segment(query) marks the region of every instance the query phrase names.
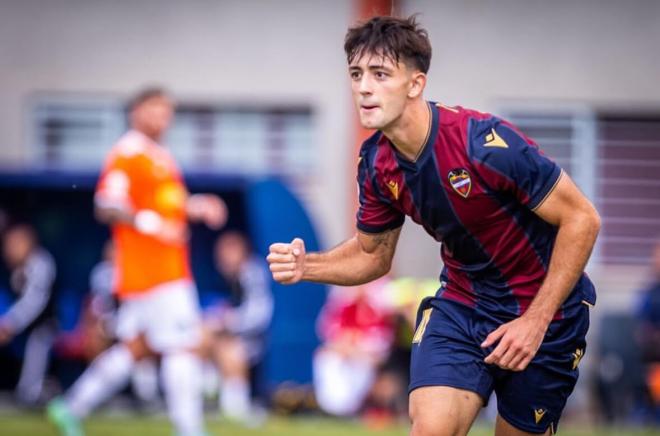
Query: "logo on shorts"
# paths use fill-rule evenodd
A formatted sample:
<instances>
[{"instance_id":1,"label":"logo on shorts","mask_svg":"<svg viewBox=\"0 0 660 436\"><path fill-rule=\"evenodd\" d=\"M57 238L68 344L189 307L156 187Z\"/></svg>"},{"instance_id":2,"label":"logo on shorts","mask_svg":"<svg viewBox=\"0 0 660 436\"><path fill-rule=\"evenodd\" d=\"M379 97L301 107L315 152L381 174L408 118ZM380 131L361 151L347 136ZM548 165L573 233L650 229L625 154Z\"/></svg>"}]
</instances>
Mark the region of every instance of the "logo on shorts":
<instances>
[{"instance_id":1,"label":"logo on shorts","mask_svg":"<svg viewBox=\"0 0 660 436\"><path fill-rule=\"evenodd\" d=\"M572 368L574 370L578 368L579 363L584 355L584 350L580 348L579 348L573 353L572 354L573 359Z\"/></svg>"},{"instance_id":2,"label":"logo on shorts","mask_svg":"<svg viewBox=\"0 0 660 436\"><path fill-rule=\"evenodd\" d=\"M414 344L419 344L422 340L430 318L432 311L432 307L424 310L422 314L422 318L414 334L412 342Z\"/></svg>"},{"instance_id":3,"label":"logo on shorts","mask_svg":"<svg viewBox=\"0 0 660 436\"><path fill-rule=\"evenodd\" d=\"M535 423L538 424L542 419L546 412L546 410L541 408L537 408L539 409L534 409Z\"/></svg>"},{"instance_id":4,"label":"logo on shorts","mask_svg":"<svg viewBox=\"0 0 660 436\"><path fill-rule=\"evenodd\" d=\"M449 182L454 190L460 195L464 198L467 198L471 190L471 178L467 170L462 168L456 169L450 171L448 175Z\"/></svg>"}]
</instances>

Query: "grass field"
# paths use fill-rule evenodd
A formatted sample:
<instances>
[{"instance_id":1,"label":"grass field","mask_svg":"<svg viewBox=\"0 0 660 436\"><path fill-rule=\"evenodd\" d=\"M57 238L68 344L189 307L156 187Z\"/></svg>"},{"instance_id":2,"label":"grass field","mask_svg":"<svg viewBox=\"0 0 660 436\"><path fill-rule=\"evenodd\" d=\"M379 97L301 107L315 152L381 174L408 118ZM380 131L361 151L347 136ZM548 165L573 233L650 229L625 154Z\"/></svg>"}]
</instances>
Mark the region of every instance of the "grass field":
<instances>
[{"instance_id":1,"label":"grass field","mask_svg":"<svg viewBox=\"0 0 660 436\"><path fill-rule=\"evenodd\" d=\"M294 419L272 418L260 427L249 429L230 422L213 420L208 422L209 435L250 436L254 435L283 436L403 436L408 434L408 427L403 425L397 427L380 430L371 430L358 423L319 418L298 418ZM168 436L172 434L171 428L165 418L131 418L95 417L86 423L87 436L112 436L123 435L154 436L159 435ZM15 436L57 436L55 430L42 416L34 414L0 414L0 435ZM580 429L564 425L560 430L559 435L567 436L660 436L660 429ZM471 431L470 436L481 436L492 435L492 430L485 426L480 426Z\"/></svg>"}]
</instances>

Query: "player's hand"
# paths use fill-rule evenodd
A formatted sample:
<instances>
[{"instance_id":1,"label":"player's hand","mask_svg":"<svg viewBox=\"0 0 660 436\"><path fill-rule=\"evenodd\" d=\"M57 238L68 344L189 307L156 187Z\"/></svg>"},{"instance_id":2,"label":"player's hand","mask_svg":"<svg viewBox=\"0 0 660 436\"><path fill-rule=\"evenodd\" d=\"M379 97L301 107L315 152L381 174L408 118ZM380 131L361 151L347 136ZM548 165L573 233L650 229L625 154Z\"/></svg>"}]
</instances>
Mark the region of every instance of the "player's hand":
<instances>
[{"instance_id":1,"label":"player's hand","mask_svg":"<svg viewBox=\"0 0 660 436\"><path fill-rule=\"evenodd\" d=\"M489 334L485 340L481 345L482 348L487 348L499 341L496 347L485 359L485 363L497 365L501 368L514 371L523 371L531 361L540 347L545 335L548 326L536 319L524 316L504 324Z\"/></svg>"},{"instance_id":2,"label":"player's hand","mask_svg":"<svg viewBox=\"0 0 660 436\"><path fill-rule=\"evenodd\" d=\"M228 217L228 211L225 203L219 196L212 194L194 194L189 197L186 204L186 208L189 219L193 221L199 221L203 222L210 228L216 230L225 225Z\"/></svg>"},{"instance_id":3,"label":"player's hand","mask_svg":"<svg viewBox=\"0 0 660 436\"><path fill-rule=\"evenodd\" d=\"M187 242L189 237L189 233L187 225L183 222L179 222L174 220L164 219L158 231L154 236L166 244L183 244Z\"/></svg>"},{"instance_id":4,"label":"player's hand","mask_svg":"<svg viewBox=\"0 0 660 436\"><path fill-rule=\"evenodd\" d=\"M270 253L267 257L272 275L274 280L283 284L294 284L300 281L303 276L305 264L305 248L304 243L300 238L296 238L290 243L276 243L271 245L269 249Z\"/></svg>"}]
</instances>

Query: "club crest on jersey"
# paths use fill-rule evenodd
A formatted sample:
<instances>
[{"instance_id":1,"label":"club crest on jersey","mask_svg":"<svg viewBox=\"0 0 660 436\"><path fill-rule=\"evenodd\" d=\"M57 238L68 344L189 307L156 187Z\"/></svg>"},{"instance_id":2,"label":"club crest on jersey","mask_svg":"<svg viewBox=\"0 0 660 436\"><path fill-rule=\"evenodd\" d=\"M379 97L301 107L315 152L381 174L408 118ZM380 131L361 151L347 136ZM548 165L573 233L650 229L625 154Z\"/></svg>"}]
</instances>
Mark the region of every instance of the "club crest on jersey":
<instances>
[{"instance_id":1,"label":"club crest on jersey","mask_svg":"<svg viewBox=\"0 0 660 436\"><path fill-rule=\"evenodd\" d=\"M449 171L448 178L450 184L455 191L460 195L466 199L470 193L471 189L471 178L467 170L461 168Z\"/></svg>"}]
</instances>

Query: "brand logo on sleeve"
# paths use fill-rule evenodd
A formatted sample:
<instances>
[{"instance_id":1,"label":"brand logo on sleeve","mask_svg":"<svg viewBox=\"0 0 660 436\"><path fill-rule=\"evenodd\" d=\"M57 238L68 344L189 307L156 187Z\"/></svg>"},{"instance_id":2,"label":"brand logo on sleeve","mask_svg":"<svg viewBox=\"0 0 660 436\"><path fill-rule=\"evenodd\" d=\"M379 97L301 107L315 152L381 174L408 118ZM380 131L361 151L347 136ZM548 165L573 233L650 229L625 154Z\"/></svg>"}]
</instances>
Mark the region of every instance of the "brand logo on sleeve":
<instances>
[{"instance_id":1,"label":"brand logo on sleeve","mask_svg":"<svg viewBox=\"0 0 660 436\"><path fill-rule=\"evenodd\" d=\"M483 145L486 147L491 147L508 148L508 146L504 140L500 137L494 129L491 129L491 133L487 134L485 140L486 138L486 143Z\"/></svg>"},{"instance_id":2,"label":"brand logo on sleeve","mask_svg":"<svg viewBox=\"0 0 660 436\"><path fill-rule=\"evenodd\" d=\"M391 180L387 182L387 186L395 200L398 200L399 196L399 186L397 182L392 180Z\"/></svg>"},{"instance_id":3,"label":"brand logo on sleeve","mask_svg":"<svg viewBox=\"0 0 660 436\"><path fill-rule=\"evenodd\" d=\"M459 169L455 169L449 172L448 177L449 182L453 189L460 195L464 198L467 198L470 193L471 189L471 178L467 170L461 168Z\"/></svg>"}]
</instances>

